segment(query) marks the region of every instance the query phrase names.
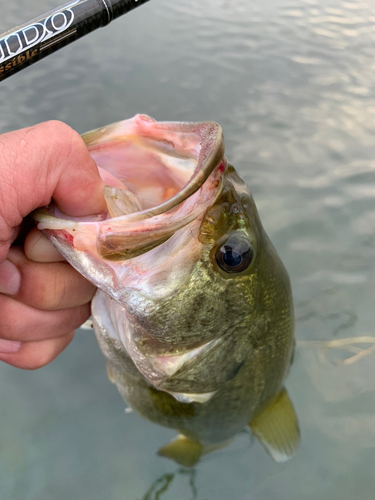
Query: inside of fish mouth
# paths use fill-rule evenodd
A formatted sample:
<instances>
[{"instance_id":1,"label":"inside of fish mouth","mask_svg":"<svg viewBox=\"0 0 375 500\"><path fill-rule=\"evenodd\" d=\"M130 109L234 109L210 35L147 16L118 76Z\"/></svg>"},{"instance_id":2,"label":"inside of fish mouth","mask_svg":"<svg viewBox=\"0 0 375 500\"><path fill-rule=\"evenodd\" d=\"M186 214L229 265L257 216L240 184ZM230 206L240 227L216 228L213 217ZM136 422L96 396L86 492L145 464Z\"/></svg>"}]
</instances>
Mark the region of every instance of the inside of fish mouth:
<instances>
[{"instance_id":1,"label":"inside of fish mouth","mask_svg":"<svg viewBox=\"0 0 375 500\"><path fill-rule=\"evenodd\" d=\"M139 144L125 141L121 145L117 144L115 148L90 152L99 167L99 173L106 187L104 193L108 208L108 214L106 218L114 217L149 209L157 206L171 199L189 183L197 164L197 159L193 158L174 156L161 152L150 151Z\"/></svg>"}]
</instances>

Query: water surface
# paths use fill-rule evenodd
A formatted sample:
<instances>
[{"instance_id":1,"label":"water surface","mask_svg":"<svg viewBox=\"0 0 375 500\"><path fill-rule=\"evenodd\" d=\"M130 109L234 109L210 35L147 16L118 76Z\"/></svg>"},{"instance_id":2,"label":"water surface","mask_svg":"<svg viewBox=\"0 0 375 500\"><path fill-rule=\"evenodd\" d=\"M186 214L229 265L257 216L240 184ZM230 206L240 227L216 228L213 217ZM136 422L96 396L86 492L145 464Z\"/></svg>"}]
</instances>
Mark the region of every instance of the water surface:
<instances>
[{"instance_id":1,"label":"water surface","mask_svg":"<svg viewBox=\"0 0 375 500\"><path fill-rule=\"evenodd\" d=\"M375 487L373 470L375 439L375 366L373 354L346 365L343 360L353 354L337 348L324 352L315 346L302 344L307 340L327 340L374 335L375 302L375 5L371 1L313 0L239 0L232 2L221 0L155 0L0 84L0 133L50 119L63 120L81 132L143 112L161 120L215 120L223 126L229 158L252 189L264 225L290 273L295 299L299 346L287 386L301 423L302 443L293 460L285 464L274 464L248 433L240 434L231 447L206 458L191 473L155 455L155 451L175 435L174 431L158 427L133 414L124 414L124 405L115 387L107 381L104 360L91 333L79 331L70 347L53 364L32 374L1 364L0 409L0 499L5 500L65 500L70 497L82 500L196 499L201 500L274 500L373 499ZM2 2L0 32L56 6L61 2L49 0Z\"/></svg>"}]
</instances>

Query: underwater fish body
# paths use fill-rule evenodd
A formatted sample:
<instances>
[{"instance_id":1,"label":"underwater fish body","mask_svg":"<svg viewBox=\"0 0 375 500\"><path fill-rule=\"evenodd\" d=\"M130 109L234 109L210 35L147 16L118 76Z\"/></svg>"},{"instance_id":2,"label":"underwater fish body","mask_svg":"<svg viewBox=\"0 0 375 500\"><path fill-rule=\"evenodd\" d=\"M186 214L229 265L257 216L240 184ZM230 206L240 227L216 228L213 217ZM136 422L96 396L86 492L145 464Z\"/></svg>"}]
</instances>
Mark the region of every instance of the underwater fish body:
<instances>
[{"instance_id":1,"label":"underwater fish body","mask_svg":"<svg viewBox=\"0 0 375 500\"><path fill-rule=\"evenodd\" d=\"M106 185L107 212L84 218L74 218L61 214L53 204L35 213L38 226L72 265L98 288L92 303L92 313L95 332L107 361L109 376L131 407L150 420L177 430L182 434L175 440L158 452L184 465L192 465L205 453L228 442L247 425L275 460L284 461L292 455L299 442L298 422L283 384L291 363L294 346L293 304L288 274L263 228L251 192L224 155L224 143L221 127L213 122L193 123L157 122L143 114L133 118L87 133L83 137Z\"/></svg>"}]
</instances>

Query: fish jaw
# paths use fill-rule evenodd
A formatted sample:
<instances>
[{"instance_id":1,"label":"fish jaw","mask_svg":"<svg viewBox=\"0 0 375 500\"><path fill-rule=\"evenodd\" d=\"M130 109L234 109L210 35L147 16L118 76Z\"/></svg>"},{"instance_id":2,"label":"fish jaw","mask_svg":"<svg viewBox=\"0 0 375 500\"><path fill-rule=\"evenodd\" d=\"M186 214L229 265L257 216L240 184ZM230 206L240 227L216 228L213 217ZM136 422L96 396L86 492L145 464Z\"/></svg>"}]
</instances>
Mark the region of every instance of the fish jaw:
<instances>
[{"instance_id":1,"label":"fish jaw","mask_svg":"<svg viewBox=\"0 0 375 500\"><path fill-rule=\"evenodd\" d=\"M33 213L38 226L72 265L91 282L117 300L123 295L123 275L133 267L133 259L164 243L179 230L197 219L214 201L220 192L227 164L224 156L224 143L221 127L213 122L193 123L158 122L145 115L137 115L133 118L82 135L90 152L97 163L102 179L111 187L121 189L125 187L139 200L141 210L114 217L110 217L110 210L105 213L82 218L68 216L60 212L54 204ZM152 186L158 195L153 198L148 195Z\"/></svg>"}]
</instances>

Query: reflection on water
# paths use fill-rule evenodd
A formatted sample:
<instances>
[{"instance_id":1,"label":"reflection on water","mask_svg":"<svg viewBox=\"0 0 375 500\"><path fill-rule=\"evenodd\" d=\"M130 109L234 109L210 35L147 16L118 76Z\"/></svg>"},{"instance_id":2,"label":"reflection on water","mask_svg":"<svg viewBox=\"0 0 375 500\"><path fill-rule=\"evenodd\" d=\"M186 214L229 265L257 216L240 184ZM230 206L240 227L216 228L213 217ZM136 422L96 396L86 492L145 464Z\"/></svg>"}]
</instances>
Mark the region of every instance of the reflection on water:
<instances>
[{"instance_id":1,"label":"reflection on water","mask_svg":"<svg viewBox=\"0 0 375 500\"><path fill-rule=\"evenodd\" d=\"M196 469L188 469L180 468L174 473L166 473L156 480L141 500L158 500L163 498L163 494L168 491L176 477L184 480L187 479L189 486L191 490L191 500L198 500L198 494L195 482L197 472ZM180 486L176 492L178 496L181 489L181 487Z\"/></svg>"},{"instance_id":2,"label":"reflection on water","mask_svg":"<svg viewBox=\"0 0 375 500\"><path fill-rule=\"evenodd\" d=\"M375 161L375 50L375 7L373 2L336 0L205 1L153 0L136 11L2 83L0 98L0 131L5 131L52 118L62 119L81 132L143 112L162 120L215 120L224 127L228 156L251 188L266 229L290 273L296 305L298 340L331 340L346 337L374 336L375 262ZM95 339L81 331L72 346L50 366L32 374L1 365L0 410L0 495L2 499L141 499L158 478L170 473L171 462L155 456L154 451L174 437L174 432L147 422L133 414L125 415L116 390L109 385ZM294 459L286 464L273 464L256 443L249 449L223 450L205 458L197 467L195 481L199 500L208 499L329 499L374 498L373 451L375 444L374 356L368 355L351 364L335 363L341 351L331 350L320 360L318 348L299 345L287 385L303 429L303 441ZM60 3L56 0L19 1L2 5L0 32ZM193 495L190 487L175 478L160 498L189 499Z\"/></svg>"}]
</instances>

